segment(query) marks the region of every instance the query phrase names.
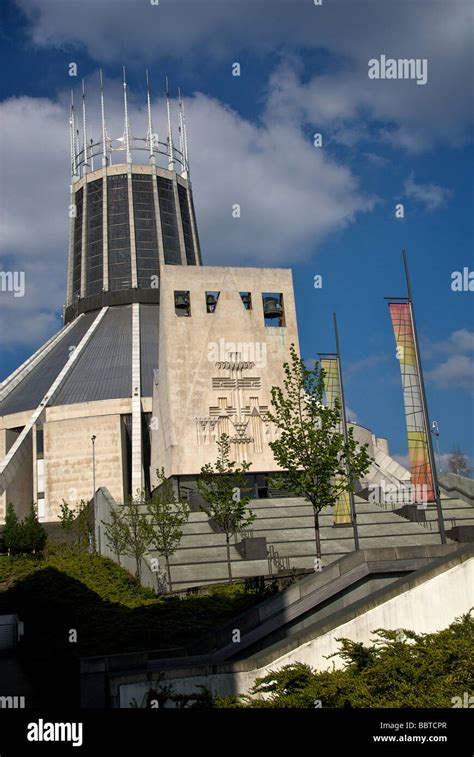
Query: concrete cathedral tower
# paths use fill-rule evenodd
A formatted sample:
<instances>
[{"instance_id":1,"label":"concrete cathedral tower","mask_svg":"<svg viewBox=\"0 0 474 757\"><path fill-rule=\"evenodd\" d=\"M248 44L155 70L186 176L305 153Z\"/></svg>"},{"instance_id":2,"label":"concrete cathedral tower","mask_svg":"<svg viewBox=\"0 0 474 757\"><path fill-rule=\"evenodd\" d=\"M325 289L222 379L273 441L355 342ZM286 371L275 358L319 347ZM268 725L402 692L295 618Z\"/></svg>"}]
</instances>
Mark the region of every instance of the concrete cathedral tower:
<instances>
[{"instance_id":1,"label":"concrete cathedral tower","mask_svg":"<svg viewBox=\"0 0 474 757\"><path fill-rule=\"evenodd\" d=\"M21 517L35 501L41 521L57 520L62 499L71 504L92 499L94 488L106 487L118 503L144 487L153 489L155 468L162 466L183 487L192 490L201 465L216 459L216 438L225 431L231 438L234 457L252 462L251 485L257 493L266 489L264 474L276 468L268 443L273 435L266 417L272 385L282 380L282 362L287 359L290 343L298 343L291 270L203 266L191 188L186 119L180 93L178 100L177 145L173 136L171 105L166 83L167 135L163 137L154 131L147 72L147 119L145 135L134 137L129 122L127 80L123 71L124 126L122 134L114 140L107 129L104 87L100 76L101 129L98 139L90 138L83 82L80 109L75 106L71 93L70 120L71 184L68 276L63 328L2 383L0 394L0 521L10 501Z\"/></svg>"}]
</instances>

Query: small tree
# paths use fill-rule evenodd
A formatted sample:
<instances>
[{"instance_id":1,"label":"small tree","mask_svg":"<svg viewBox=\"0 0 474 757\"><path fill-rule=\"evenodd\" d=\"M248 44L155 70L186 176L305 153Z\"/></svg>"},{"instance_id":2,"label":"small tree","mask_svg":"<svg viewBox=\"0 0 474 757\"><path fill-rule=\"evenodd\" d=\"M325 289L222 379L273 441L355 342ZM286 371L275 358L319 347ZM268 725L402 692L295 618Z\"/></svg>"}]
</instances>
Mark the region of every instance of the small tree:
<instances>
[{"instance_id":1,"label":"small tree","mask_svg":"<svg viewBox=\"0 0 474 757\"><path fill-rule=\"evenodd\" d=\"M75 510L69 506L69 504L63 499L60 507L60 511L59 520L62 528L66 531L71 532L74 527L74 523L76 515Z\"/></svg>"},{"instance_id":2,"label":"small tree","mask_svg":"<svg viewBox=\"0 0 474 757\"><path fill-rule=\"evenodd\" d=\"M4 528L3 527L2 537L3 545L8 554L17 554L21 549L20 541L21 539L21 528L13 505L11 502L7 504Z\"/></svg>"},{"instance_id":3,"label":"small tree","mask_svg":"<svg viewBox=\"0 0 474 757\"><path fill-rule=\"evenodd\" d=\"M218 457L215 465L209 463L202 467L197 483L201 495L208 505L203 507L204 511L220 528L225 533L226 539L227 559L229 580L232 584L232 575L230 555L230 538L239 531L248 526L255 520L256 516L247 507L250 500L249 496L241 497L241 491L246 485L245 473L249 470L251 464L244 461L239 468L235 461L230 461L230 437L226 434L222 434L217 442L218 450Z\"/></svg>"},{"instance_id":4,"label":"small tree","mask_svg":"<svg viewBox=\"0 0 474 757\"><path fill-rule=\"evenodd\" d=\"M41 554L44 548L47 539L47 535L43 526L38 522L36 509L34 504L32 503L30 511L26 517L21 521L19 521L11 502L7 506L5 522L2 538L4 547L9 554L30 554L32 553Z\"/></svg>"},{"instance_id":5,"label":"small tree","mask_svg":"<svg viewBox=\"0 0 474 757\"><path fill-rule=\"evenodd\" d=\"M47 540L47 534L43 525L38 521L37 510L33 502L29 513L25 518L21 524L23 548L24 551L29 553L40 554L42 553Z\"/></svg>"},{"instance_id":6,"label":"small tree","mask_svg":"<svg viewBox=\"0 0 474 757\"><path fill-rule=\"evenodd\" d=\"M468 462L468 458L461 452L460 448L456 444L453 449L448 458L448 471L455 474L462 476L468 476L472 469Z\"/></svg>"},{"instance_id":7,"label":"small tree","mask_svg":"<svg viewBox=\"0 0 474 757\"><path fill-rule=\"evenodd\" d=\"M101 521L105 527L105 535L108 545L112 552L116 555L118 564L119 566L121 563L121 557L125 552L127 544L127 537L124 525L123 515L115 508L111 508L110 513L110 520L107 524L105 521Z\"/></svg>"},{"instance_id":8,"label":"small tree","mask_svg":"<svg viewBox=\"0 0 474 757\"><path fill-rule=\"evenodd\" d=\"M136 567L135 575L138 581L141 582L141 560L148 551L152 542L153 534L152 529L148 521L147 516L141 509L146 500L144 492L137 491L135 498L130 497L128 503L124 505L124 509L122 518L124 543L123 544L123 554L131 557L135 559Z\"/></svg>"},{"instance_id":9,"label":"small tree","mask_svg":"<svg viewBox=\"0 0 474 757\"><path fill-rule=\"evenodd\" d=\"M317 363L312 371L307 368L292 343L290 350L291 363L284 363L284 388L273 386L271 391L273 412L267 412L268 419L275 424L280 433L278 440L269 443L276 461L283 471L282 475L286 488L297 496L305 497L312 504L314 513L316 545L316 556L321 559L321 545L319 525L319 513L325 506L335 506L340 494L345 491L353 491L353 481L367 472L370 462L366 444L362 446L353 438L353 429L349 428L347 443L340 428L341 420L341 410L339 400L335 399L333 407L324 407L324 372Z\"/></svg>"},{"instance_id":10,"label":"small tree","mask_svg":"<svg viewBox=\"0 0 474 757\"><path fill-rule=\"evenodd\" d=\"M152 542L156 551L165 558L169 587L172 591L172 584L169 558L174 554L181 540L183 533L182 527L188 520L190 511L188 505L181 499L175 495L172 481L166 478L163 467L157 473L159 483L152 496L148 501L148 512L151 518Z\"/></svg>"},{"instance_id":11,"label":"small tree","mask_svg":"<svg viewBox=\"0 0 474 757\"><path fill-rule=\"evenodd\" d=\"M63 498L60 508L61 512L59 518L62 527L67 533L71 534L73 548L80 552L88 551L91 545L95 549L93 528L91 520L91 505L84 500L81 500L77 508L72 508Z\"/></svg>"}]
</instances>

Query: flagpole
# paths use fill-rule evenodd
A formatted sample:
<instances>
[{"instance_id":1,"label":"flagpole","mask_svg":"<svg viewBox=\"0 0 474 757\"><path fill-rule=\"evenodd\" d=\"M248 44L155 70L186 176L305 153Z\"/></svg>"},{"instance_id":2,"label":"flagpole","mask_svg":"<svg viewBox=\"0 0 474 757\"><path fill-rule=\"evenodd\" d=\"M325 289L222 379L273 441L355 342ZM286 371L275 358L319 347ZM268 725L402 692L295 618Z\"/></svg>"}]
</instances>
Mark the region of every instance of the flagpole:
<instances>
[{"instance_id":1,"label":"flagpole","mask_svg":"<svg viewBox=\"0 0 474 757\"><path fill-rule=\"evenodd\" d=\"M345 404L341 362L338 331L336 313L333 313L333 318L335 337L337 360L341 399L341 412L344 440L347 445L348 439L348 434L347 425ZM354 493L351 488L348 493L349 495L350 507L354 538L354 544L356 552L360 549L355 504ZM349 478L349 471L347 471L348 475ZM351 479L351 486L352 484L352 477Z\"/></svg>"},{"instance_id":2,"label":"flagpole","mask_svg":"<svg viewBox=\"0 0 474 757\"><path fill-rule=\"evenodd\" d=\"M436 468L428 415L428 409L419 349L414 310L413 306L411 284L409 276L407 255L405 250L403 250L403 257L406 281L407 285L408 300L410 307L415 353L421 392L422 406L427 444L435 497L436 502L438 525L442 545L446 543L446 537Z\"/></svg>"}]
</instances>

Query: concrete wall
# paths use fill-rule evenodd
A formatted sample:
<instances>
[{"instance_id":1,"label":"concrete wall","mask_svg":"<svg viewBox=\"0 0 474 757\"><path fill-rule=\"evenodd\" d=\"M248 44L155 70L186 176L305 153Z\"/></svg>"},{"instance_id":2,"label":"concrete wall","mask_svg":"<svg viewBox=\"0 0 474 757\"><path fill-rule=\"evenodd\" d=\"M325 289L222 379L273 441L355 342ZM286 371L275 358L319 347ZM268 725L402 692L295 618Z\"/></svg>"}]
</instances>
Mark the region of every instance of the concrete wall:
<instances>
[{"instance_id":1,"label":"concrete wall","mask_svg":"<svg viewBox=\"0 0 474 757\"><path fill-rule=\"evenodd\" d=\"M441 477L440 482L441 487L452 497L458 497L470 504L474 504L474 480L469 478L452 473L447 473Z\"/></svg>"},{"instance_id":2,"label":"concrete wall","mask_svg":"<svg viewBox=\"0 0 474 757\"><path fill-rule=\"evenodd\" d=\"M7 504L11 502L14 506L18 516L21 520L29 512L31 504L34 500L33 481L33 463L32 440L31 433L23 442L23 450L22 455L17 457L15 464L17 468L17 474L12 482L0 497L0 522L4 521ZM0 430L0 460L5 456L20 434L20 432L9 429Z\"/></svg>"},{"instance_id":3,"label":"concrete wall","mask_svg":"<svg viewBox=\"0 0 474 757\"><path fill-rule=\"evenodd\" d=\"M96 488L106 486L117 501L123 501L123 481L122 470L124 463L122 456L122 439L120 414L52 421L44 424L44 440L46 520L58 519L60 505L63 498L72 506L84 499L88 501L93 495L92 435L96 436L95 444L96 462Z\"/></svg>"},{"instance_id":4,"label":"concrete wall","mask_svg":"<svg viewBox=\"0 0 474 757\"><path fill-rule=\"evenodd\" d=\"M217 666L211 669L191 668L165 672L165 683L173 683L176 691L189 694L196 692L199 685L207 687L216 695L222 696L248 692L257 678L282 667L297 662L305 663L318 670L330 669L333 663L338 667L343 667L343 661L337 656L328 661L326 656L337 652L340 648L336 638L346 638L367 644L374 638L373 631L379 628L396 630L405 628L420 633L432 633L445 628L474 605L474 557L453 556L443 565L430 566L397 583L385 590L377 597L371 597L356 611L347 610L348 619L338 624L329 622L327 627L313 632L313 638L252 669L251 661ZM120 688L120 707L129 707L132 699L140 701L151 686L153 681L126 683L124 678Z\"/></svg>"},{"instance_id":5,"label":"concrete wall","mask_svg":"<svg viewBox=\"0 0 474 757\"><path fill-rule=\"evenodd\" d=\"M110 523L111 519L111 510L115 508L119 509L122 508L122 504L117 504L106 487L102 487L96 491L96 503L95 536L98 550L101 555L114 561L118 562L116 554L112 551L109 545L106 534L106 525ZM142 585L151 589L155 592L159 590L160 574L151 570L151 557L148 553L141 561L141 581ZM120 565L132 575L136 574L136 562L134 558L129 556L121 555L120 560Z\"/></svg>"},{"instance_id":6,"label":"concrete wall","mask_svg":"<svg viewBox=\"0 0 474 757\"><path fill-rule=\"evenodd\" d=\"M268 443L272 438L273 429L263 421L265 411L270 405L272 385L281 384L283 379L282 363L289 359L289 347L292 342L298 347L297 325L291 271L282 269L162 266L161 271L160 333L160 364L153 399L153 416L159 426L152 434L152 476L157 467L165 466L166 476L197 473L204 464L216 460L216 440L223 432L236 439L239 435L235 424L241 421L245 424L244 439L232 444L233 458L252 462L251 472L275 470L276 466ZM283 293L285 325L281 327L265 327L261 293ZM191 317L180 317L175 313L174 291L190 291ZM206 291L221 292L214 314L206 311ZM246 310L239 295L250 290L252 297L252 310ZM235 349L240 355L240 367L226 356Z\"/></svg>"}]
</instances>

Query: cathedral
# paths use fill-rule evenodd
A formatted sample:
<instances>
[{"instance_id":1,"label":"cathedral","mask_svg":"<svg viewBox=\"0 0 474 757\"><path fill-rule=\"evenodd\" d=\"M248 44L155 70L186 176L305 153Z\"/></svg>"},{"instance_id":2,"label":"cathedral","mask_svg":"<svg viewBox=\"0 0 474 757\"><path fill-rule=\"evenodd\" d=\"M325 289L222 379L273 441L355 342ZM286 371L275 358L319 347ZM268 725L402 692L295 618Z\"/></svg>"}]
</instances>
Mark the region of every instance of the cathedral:
<instances>
[{"instance_id":1,"label":"cathedral","mask_svg":"<svg viewBox=\"0 0 474 757\"><path fill-rule=\"evenodd\" d=\"M81 108L70 107L70 155L71 163L69 253L63 327L2 383L0 398L0 520L4 519L6 505L11 501L21 518L35 502L40 522L57 521L63 499L73 506L82 500L90 501L97 489L105 488L117 504L143 489L153 490L157 468L163 467L184 496L192 495L201 466L216 459L216 441L223 432L229 435L234 459L251 463L248 479L251 497L268 497L268 475L277 469L269 444L274 432L267 418L272 386L283 383L283 366L292 343L298 348L298 332L291 269L203 265L191 184L186 117L181 96L174 132L170 100L167 94L167 134L164 139L154 131L150 93L147 80L147 122L143 137L132 136L129 122L127 84L124 71L123 88L124 130L117 139L108 134L103 84L100 80L101 132L97 140L89 136L84 85ZM386 444L358 426L358 436L388 460ZM400 480L407 473L398 465Z\"/></svg>"}]
</instances>

